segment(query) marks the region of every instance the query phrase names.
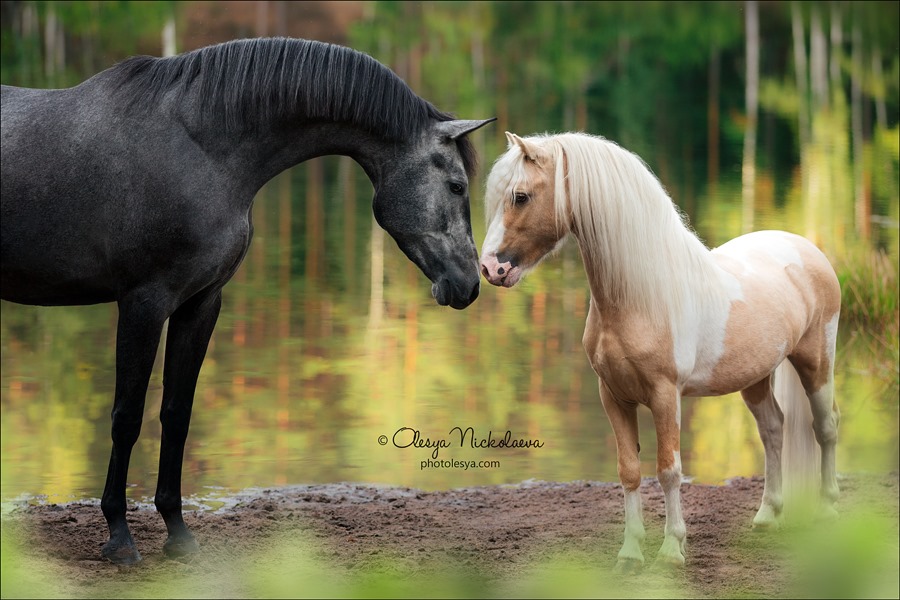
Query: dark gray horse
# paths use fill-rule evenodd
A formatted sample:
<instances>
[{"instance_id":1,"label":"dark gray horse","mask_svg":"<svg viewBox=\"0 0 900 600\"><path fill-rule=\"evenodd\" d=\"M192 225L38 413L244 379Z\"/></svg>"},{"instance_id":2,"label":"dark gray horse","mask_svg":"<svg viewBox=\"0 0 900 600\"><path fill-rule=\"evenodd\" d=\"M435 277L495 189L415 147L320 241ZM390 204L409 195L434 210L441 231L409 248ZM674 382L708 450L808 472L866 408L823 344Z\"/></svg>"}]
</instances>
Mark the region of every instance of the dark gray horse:
<instances>
[{"instance_id":1,"label":"dark gray horse","mask_svg":"<svg viewBox=\"0 0 900 600\"><path fill-rule=\"evenodd\" d=\"M117 302L119 310L116 350L116 387L112 418L112 452L101 506L111 534L101 553L114 563L127 564L141 560L126 522L126 478L131 451L140 431L147 385L165 319L169 319L161 415L162 435L156 503L169 531L164 551L172 557L195 551L198 546L182 519L181 470L196 381L221 306L221 290L243 260L252 236L251 211L254 195L271 177L312 157L335 154L353 157L363 168L376 188L373 204L376 220L432 282L432 293L439 304L461 309L473 302L479 293L478 255L471 234L467 178L474 170L475 154L465 135L491 121L456 121L413 93L401 79L369 56L344 47L289 38L233 41L165 59L133 57L69 90L39 90L2 86L2 207L0 213L1 298L22 304L65 305Z\"/></svg>"}]
</instances>

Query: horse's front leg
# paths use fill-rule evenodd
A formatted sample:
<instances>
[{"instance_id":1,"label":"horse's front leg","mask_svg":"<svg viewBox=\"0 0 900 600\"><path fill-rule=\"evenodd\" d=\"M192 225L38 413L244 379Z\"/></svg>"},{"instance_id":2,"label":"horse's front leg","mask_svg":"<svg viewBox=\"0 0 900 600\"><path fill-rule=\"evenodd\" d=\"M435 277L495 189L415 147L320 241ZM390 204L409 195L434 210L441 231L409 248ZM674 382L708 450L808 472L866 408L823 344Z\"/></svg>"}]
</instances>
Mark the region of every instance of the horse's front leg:
<instances>
[{"instance_id":1,"label":"horse's front leg","mask_svg":"<svg viewBox=\"0 0 900 600\"><path fill-rule=\"evenodd\" d=\"M682 468L680 456L680 393L673 387L666 386L663 392L655 394L650 406L657 434L657 475L665 496L666 519L663 543L657 557L657 561L674 566L683 566L685 561L684 553L686 529L681 506L680 487L682 480Z\"/></svg>"},{"instance_id":2,"label":"horse's front leg","mask_svg":"<svg viewBox=\"0 0 900 600\"><path fill-rule=\"evenodd\" d=\"M614 432L617 446L618 474L624 490L625 518L625 528L623 545L618 554L616 566L616 570L622 572L637 572L643 567L644 559L641 548L645 536L640 489L641 480L640 471L637 413L637 404L617 401L602 380L600 386L600 397L606 413Z\"/></svg>"},{"instance_id":3,"label":"horse's front leg","mask_svg":"<svg viewBox=\"0 0 900 600\"><path fill-rule=\"evenodd\" d=\"M164 372L164 389L160 417L162 431L158 483L155 498L155 505L166 523L168 536L163 548L165 553L172 558L196 552L199 546L183 521L182 508L181 483L184 448L188 432L196 383L221 306L221 292L217 292L193 299L174 312L169 321Z\"/></svg>"},{"instance_id":4,"label":"horse's front leg","mask_svg":"<svg viewBox=\"0 0 900 600\"><path fill-rule=\"evenodd\" d=\"M128 527L126 519L126 483L131 451L140 433L147 388L152 367L158 346L165 315L154 298L140 294L134 294L119 302L116 353L116 381L115 398L112 413L112 439L113 443L107 478L101 502L102 511L107 521L110 533L109 541L102 547L102 555L113 563L125 565L137 563L141 558Z\"/></svg>"}]
</instances>

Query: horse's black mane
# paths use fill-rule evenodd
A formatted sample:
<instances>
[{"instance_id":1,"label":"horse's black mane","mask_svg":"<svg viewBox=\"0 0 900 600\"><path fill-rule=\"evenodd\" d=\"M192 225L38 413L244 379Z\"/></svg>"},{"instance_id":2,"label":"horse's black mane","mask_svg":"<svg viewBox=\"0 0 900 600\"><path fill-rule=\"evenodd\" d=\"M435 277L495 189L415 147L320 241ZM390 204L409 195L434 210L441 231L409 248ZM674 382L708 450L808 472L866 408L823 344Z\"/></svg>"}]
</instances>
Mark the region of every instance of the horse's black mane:
<instances>
[{"instance_id":1,"label":"horse's black mane","mask_svg":"<svg viewBox=\"0 0 900 600\"><path fill-rule=\"evenodd\" d=\"M168 58L138 56L127 59L114 67L117 86L129 106L153 106L167 93L174 90L181 98L198 75L204 118L215 119L230 131L259 127L286 115L318 120L348 122L391 140L405 139L420 132L431 120L446 121L454 119L418 96L392 71L366 54L341 46L314 41L284 38L261 38L233 41L203 48ZM463 137L457 143L466 171L471 175L475 169L476 155L470 142Z\"/></svg>"}]
</instances>

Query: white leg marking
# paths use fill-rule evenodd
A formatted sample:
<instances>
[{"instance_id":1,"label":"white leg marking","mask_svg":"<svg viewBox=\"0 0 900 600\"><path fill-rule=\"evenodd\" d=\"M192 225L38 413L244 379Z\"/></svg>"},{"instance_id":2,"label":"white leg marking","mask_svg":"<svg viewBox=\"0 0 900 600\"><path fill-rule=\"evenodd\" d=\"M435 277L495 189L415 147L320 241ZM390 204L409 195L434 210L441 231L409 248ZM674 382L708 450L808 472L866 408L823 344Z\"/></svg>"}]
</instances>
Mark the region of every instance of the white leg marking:
<instances>
[{"instance_id":1,"label":"white leg marking","mask_svg":"<svg viewBox=\"0 0 900 600\"><path fill-rule=\"evenodd\" d=\"M686 528L682 512L680 494L680 487L682 479L682 469L679 451L673 451L674 463L672 467L659 473L658 478L665 495L666 518L665 537L657 558L663 562L679 566L684 565L684 550L686 534Z\"/></svg>"},{"instance_id":2,"label":"white leg marking","mask_svg":"<svg viewBox=\"0 0 900 600\"><path fill-rule=\"evenodd\" d=\"M639 489L631 491L626 490L624 494L625 508L625 533L623 545L618 555L617 569L630 570L643 565L644 559L641 549L641 545L645 536L645 531L642 512L642 500Z\"/></svg>"}]
</instances>

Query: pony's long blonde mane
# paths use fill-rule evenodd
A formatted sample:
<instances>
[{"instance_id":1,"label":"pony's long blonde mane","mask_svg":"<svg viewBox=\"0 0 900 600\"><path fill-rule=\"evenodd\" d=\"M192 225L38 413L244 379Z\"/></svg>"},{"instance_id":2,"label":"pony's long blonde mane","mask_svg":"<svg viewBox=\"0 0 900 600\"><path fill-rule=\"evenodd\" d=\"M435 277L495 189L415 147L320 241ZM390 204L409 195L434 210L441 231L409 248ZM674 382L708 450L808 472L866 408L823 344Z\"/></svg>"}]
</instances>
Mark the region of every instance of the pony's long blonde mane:
<instances>
[{"instance_id":1,"label":"pony's long blonde mane","mask_svg":"<svg viewBox=\"0 0 900 600\"><path fill-rule=\"evenodd\" d=\"M557 224L574 233L578 240L594 295L601 295L597 300L625 310L636 310L654 322L661 323L671 319L684 308L684 303L702 300L711 282L717 281L708 249L685 224L681 213L672 201L657 178L637 155L602 137L579 133L525 137L526 142L536 144L553 157L556 176L554 198ZM505 181L514 186L524 175L524 157L520 149L514 146L496 162L505 176L489 179L487 198L488 220L509 201L512 188L501 190Z\"/></svg>"}]
</instances>

